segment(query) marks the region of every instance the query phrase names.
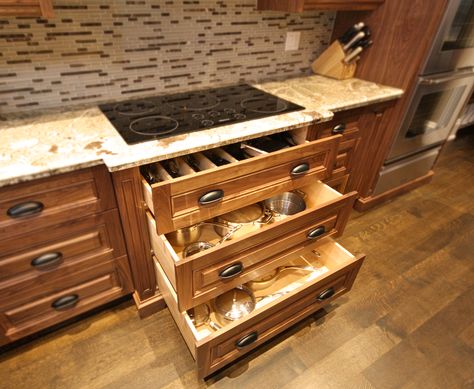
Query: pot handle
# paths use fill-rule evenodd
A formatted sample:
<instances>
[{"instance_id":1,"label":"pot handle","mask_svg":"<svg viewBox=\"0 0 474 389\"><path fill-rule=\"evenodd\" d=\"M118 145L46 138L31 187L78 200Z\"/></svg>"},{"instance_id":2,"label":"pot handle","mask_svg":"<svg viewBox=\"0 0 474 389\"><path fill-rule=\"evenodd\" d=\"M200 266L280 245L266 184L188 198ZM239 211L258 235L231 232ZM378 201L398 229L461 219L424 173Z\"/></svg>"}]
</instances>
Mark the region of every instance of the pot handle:
<instances>
[{"instance_id":1,"label":"pot handle","mask_svg":"<svg viewBox=\"0 0 474 389\"><path fill-rule=\"evenodd\" d=\"M275 213L271 210L265 207L264 208L264 215L262 220L260 221L255 221L256 224L269 224L273 219L275 215Z\"/></svg>"}]
</instances>

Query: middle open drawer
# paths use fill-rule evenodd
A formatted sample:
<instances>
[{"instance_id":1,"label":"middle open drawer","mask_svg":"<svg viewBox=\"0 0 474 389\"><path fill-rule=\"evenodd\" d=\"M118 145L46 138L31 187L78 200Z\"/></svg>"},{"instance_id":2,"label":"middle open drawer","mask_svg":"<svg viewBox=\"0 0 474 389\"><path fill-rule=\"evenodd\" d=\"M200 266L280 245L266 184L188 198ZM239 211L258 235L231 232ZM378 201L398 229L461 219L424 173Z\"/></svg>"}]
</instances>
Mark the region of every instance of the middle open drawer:
<instances>
[{"instance_id":1,"label":"middle open drawer","mask_svg":"<svg viewBox=\"0 0 474 389\"><path fill-rule=\"evenodd\" d=\"M284 257L305 247L321 237L330 236L339 236L343 232L357 194L354 192L342 195L321 182L316 182L300 189L306 194L306 210L270 224L263 225L258 229L216 245L220 237L216 234L206 236L204 240L208 240L216 246L184 258L183 247L173 247L166 236L157 234L155 221L151 213L147 213L148 224L152 248L156 256L178 296L179 309L184 310L202 303L254 278L263 271L269 271L279 266Z\"/></svg>"}]
</instances>

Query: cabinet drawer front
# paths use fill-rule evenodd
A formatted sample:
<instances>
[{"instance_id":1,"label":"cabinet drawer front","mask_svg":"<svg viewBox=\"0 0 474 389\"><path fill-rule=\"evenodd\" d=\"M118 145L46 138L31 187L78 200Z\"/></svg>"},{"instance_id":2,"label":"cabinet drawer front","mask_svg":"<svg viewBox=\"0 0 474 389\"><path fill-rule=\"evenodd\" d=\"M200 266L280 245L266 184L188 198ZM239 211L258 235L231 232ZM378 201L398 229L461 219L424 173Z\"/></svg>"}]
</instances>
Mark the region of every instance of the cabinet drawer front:
<instances>
[{"instance_id":1,"label":"cabinet drawer front","mask_svg":"<svg viewBox=\"0 0 474 389\"><path fill-rule=\"evenodd\" d=\"M356 197L355 192L342 196L320 183L302 189L311 188L321 196L323 191L336 193L337 197L322 203L317 202L317 194L312 199L309 193L306 202L310 205L308 209L293 216L207 250L185 259L180 258L164 236L157 236L153 230L154 224L152 217L148 217L152 247L157 257L172 283L179 297L179 309L187 309L205 301L225 291L250 280L256 276L256 272L261 272L266 269L275 268L286 256L305 247L326 236L339 236L343 231ZM232 279L223 279L220 275L224 270L234 264L241 264L241 272ZM325 227L316 238L308 236L310 232Z\"/></svg>"},{"instance_id":2,"label":"cabinet drawer front","mask_svg":"<svg viewBox=\"0 0 474 389\"><path fill-rule=\"evenodd\" d=\"M155 263L158 285L174 319L198 365L198 371L201 378L206 376L245 354L257 346L268 340L293 324L307 316L346 292L351 288L364 258L363 256L356 258L328 238L319 244L313 245L313 249L320 251L322 257L331 256L326 264L329 269L328 273L308 281L287 294L262 306L240 320L229 324L216 331L208 331L202 334L192 323L187 313L178 309L177 296L163 270L155 258Z\"/></svg>"},{"instance_id":3,"label":"cabinet drawer front","mask_svg":"<svg viewBox=\"0 0 474 389\"><path fill-rule=\"evenodd\" d=\"M102 167L88 169L12 186L4 188L0 191L0 234L4 237L26 234L32 231L42 229L51 225L58 224L76 218L110 209L116 206L109 173Z\"/></svg>"},{"instance_id":4,"label":"cabinet drawer front","mask_svg":"<svg viewBox=\"0 0 474 389\"><path fill-rule=\"evenodd\" d=\"M102 253L107 253L107 259L122 256L125 252L118 211L113 210L100 214L87 217L70 224L67 228L63 226L49 228L40 234L34 234L28 237L17 237L9 239L0 244L0 248L5 250L0 257L0 282L19 275L30 278L47 274L52 274L88 257L96 256ZM13 250L11 254L4 255Z\"/></svg>"},{"instance_id":5,"label":"cabinet drawer front","mask_svg":"<svg viewBox=\"0 0 474 389\"><path fill-rule=\"evenodd\" d=\"M118 260L110 261L89 270L88 278L84 279L82 275L77 276L76 284L73 286L24 304L12 300L9 305L0 310L0 327L6 340L12 341L72 317L131 292L132 288L126 256ZM57 283L61 285L61 279Z\"/></svg>"},{"instance_id":6,"label":"cabinet drawer front","mask_svg":"<svg viewBox=\"0 0 474 389\"><path fill-rule=\"evenodd\" d=\"M280 192L293 189L307 185L316 180L330 177L340 136L334 136L329 138L306 143L301 145L236 162L150 186L144 181L145 197L147 204L154 214L157 221L158 233L163 234L225 213L230 211L262 200ZM222 196L220 200L211 204L201 205L199 201L204 195L214 191L220 191ZM303 164L307 164L309 168L303 175L291 175L292 169Z\"/></svg>"}]
</instances>

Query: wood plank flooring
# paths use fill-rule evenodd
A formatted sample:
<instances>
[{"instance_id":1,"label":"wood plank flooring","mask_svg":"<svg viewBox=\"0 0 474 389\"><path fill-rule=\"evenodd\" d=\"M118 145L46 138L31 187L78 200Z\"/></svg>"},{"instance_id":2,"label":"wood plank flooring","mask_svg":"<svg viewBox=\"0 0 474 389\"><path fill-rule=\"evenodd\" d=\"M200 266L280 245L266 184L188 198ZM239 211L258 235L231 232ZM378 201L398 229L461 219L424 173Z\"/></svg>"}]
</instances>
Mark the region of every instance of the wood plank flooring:
<instances>
[{"instance_id":1,"label":"wood plank flooring","mask_svg":"<svg viewBox=\"0 0 474 389\"><path fill-rule=\"evenodd\" d=\"M132 302L126 302L5 352L0 357L0 388L9 388L263 388L269 389L280 388L380 388L429 389L474 388L474 130L453 141L444 151L432 183L364 214L355 213L340 242L353 252L366 252L367 258L352 291L324 310L318 312L232 366L203 381L197 380L193 360L168 311L163 311L143 320L139 319Z\"/></svg>"}]
</instances>

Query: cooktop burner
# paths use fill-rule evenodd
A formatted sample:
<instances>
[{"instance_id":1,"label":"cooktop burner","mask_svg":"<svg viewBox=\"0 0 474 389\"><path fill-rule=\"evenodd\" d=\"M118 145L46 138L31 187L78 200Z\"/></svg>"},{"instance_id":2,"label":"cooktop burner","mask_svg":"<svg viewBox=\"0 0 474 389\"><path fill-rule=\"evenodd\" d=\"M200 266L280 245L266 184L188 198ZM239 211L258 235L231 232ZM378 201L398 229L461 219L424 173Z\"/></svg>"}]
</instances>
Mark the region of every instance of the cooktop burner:
<instances>
[{"instance_id":1,"label":"cooktop burner","mask_svg":"<svg viewBox=\"0 0 474 389\"><path fill-rule=\"evenodd\" d=\"M111 104L104 104L99 107L128 144L133 144L221 126L303 109L302 107L247 85L234 86L163 96L157 96Z\"/></svg>"}]
</instances>

